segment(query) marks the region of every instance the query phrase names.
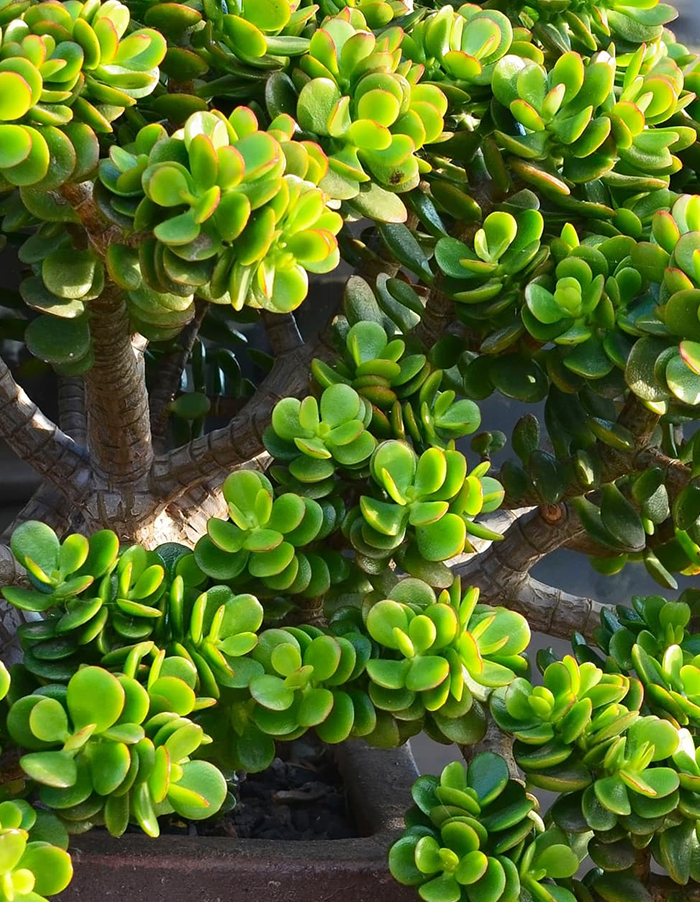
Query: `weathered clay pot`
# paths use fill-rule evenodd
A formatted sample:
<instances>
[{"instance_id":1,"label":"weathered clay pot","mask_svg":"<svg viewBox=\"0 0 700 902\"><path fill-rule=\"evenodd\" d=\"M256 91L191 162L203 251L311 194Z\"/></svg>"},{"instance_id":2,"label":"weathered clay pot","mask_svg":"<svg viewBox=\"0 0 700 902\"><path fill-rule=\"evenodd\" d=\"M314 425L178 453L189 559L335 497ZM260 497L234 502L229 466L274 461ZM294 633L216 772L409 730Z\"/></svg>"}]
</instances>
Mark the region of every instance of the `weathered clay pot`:
<instances>
[{"instance_id":1,"label":"weathered clay pot","mask_svg":"<svg viewBox=\"0 0 700 902\"><path fill-rule=\"evenodd\" d=\"M180 902L356 902L415 902L415 890L400 886L388 875L387 850L402 829L402 816L410 802L410 788L418 773L411 752L406 748L389 751L374 750L358 742L338 747L338 760L353 813L363 836L345 840L306 842L167 836L155 840L133 833L116 840L100 831L75 838L71 845L76 874L70 887L61 897L61 902Z\"/></svg>"}]
</instances>

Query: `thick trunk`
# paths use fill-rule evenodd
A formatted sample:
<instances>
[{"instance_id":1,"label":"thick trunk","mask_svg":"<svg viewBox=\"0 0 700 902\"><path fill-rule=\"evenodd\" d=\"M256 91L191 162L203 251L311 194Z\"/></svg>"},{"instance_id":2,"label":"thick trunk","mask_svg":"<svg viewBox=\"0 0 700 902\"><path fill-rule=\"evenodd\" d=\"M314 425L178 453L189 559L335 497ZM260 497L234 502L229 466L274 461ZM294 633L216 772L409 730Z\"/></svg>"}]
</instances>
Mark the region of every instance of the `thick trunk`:
<instances>
[{"instance_id":1,"label":"thick trunk","mask_svg":"<svg viewBox=\"0 0 700 902\"><path fill-rule=\"evenodd\" d=\"M129 486L134 487L148 475L153 459L149 412L149 402L143 370L143 359L138 359L132 343L128 315L122 291L112 284L108 284L103 293L90 304L90 327L95 357L94 365L85 378L88 416L88 445L95 474L110 489L125 494L125 511L132 502L129 498Z\"/></svg>"}]
</instances>

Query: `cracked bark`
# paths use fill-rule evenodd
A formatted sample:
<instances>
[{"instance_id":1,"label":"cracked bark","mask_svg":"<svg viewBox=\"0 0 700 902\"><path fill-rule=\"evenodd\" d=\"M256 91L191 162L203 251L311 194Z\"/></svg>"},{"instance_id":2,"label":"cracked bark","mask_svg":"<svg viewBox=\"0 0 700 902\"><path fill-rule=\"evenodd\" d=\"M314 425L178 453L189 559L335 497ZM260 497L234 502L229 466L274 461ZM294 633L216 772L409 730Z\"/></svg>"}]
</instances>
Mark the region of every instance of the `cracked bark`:
<instances>
[{"instance_id":1,"label":"cracked bark","mask_svg":"<svg viewBox=\"0 0 700 902\"><path fill-rule=\"evenodd\" d=\"M455 303L440 288L440 278L438 277L434 288L429 292L421 320L416 330L417 337L430 349L446 332L454 319Z\"/></svg>"},{"instance_id":2,"label":"cracked bark","mask_svg":"<svg viewBox=\"0 0 700 902\"><path fill-rule=\"evenodd\" d=\"M34 493L12 522L0 536L0 540L8 540L15 529L24 522L31 520L40 520L53 529L59 535L66 533L71 527L70 507L65 503L65 496L57 489L49 483L43 483Z\"/></svg>"},{"instance_id":3,"label":"cracked bark","mask_svg":"<svg viewBox=\"0 0 700 902\"><path fill-rule=\"evenodd\" d=\"M100 296L90 302L90 328L95 358L94 365L85 377L88 418L88 446L94 470L110 489L136 483L149 473L153 460L148 399L142 360L137 359L132 342L127 310L122 291L112 284L108 284Z\"/></svg>"},{"instance_id":4,"label":"cracked bark","mask_svg":"<svg viewBox=\"0 0 700 902\"><path fill-rule=\"evenodd\" d=\"M54 423L48 419L15 381L5 362L0 357L0 435L17 456L30 465L47 480L69 496L86 481L89 466L81 448Z\"/></svg>"},{"instance_id":5,"label":"cracked bark","mask_svg":"<svg viewBox=\"0 0 700 902\"><path fill-rule=\"evenodd\" d=\"M273 314L263 311L263 321L273 354L277 357L294 351L302 346L304 342L293 314Z\"/></svg>"},{"instance_id":6,"label":"cracked bark","mask_svg":"<svg viewBox=\"0 0 700 902\"><path fill-rule=\"evenodd\" d=\"M574 631L579 631L590 639L599 623L600 613L604 606L595 600L574 595L558 588L549 586L531 577L530 572L537 563L553 551L583 536L583 528L574 512L568 505L560 504L519 513L503 512L488 526L502 532L504 537L501 542L494 542L487 550L457 562L452 571L461 576L465 586L477 586L480 590L480 599L486 603L501 605L517 611L526 617L532 629L556 637L569 639Z\"/></svg>"},{"instance_id":7,"label":"cracked bark","mask_svg":"<svg viewBox=\"0 0 700 902\"><path fill-rule=\"evenodd\" d=\"M28 615L10 605L4 599L0 598L0 649L4 663L11 664L20 660L21 652L17 635L18 626L32 618L32 614ZM0 586L26 583L26 574L16 561L8 545L0 545Z\"/></svg>"},{"instance_id":8,"label":"cracked bark","mask_svg":"<svg viewBox=\"0 0 700 902\"><path fill-rule=\"evenodd\" d=\"M459 749L466 763L470 761L479 754L486 751L493 752L501 756L506 763L510 776L514 779L522 781L523 777L513 755L513 737L505 734L500 730L493 719L489 716L487 720L486 734L481 741L473 745L458 745Z\"/></svg>"},{"instance_id":9,"label":"cracked bark","mask_svg":"<svg viewBox=\"0 0 700 902\"><path fill-rule=\"evenodd\" d=\"M59 418L59 424L62 430L68 434L79 446L84 446L87 438L87 419L85 405L85 389L83 379L79 377L61 377L59 381L58 394Z\"/></svg>"},{"instance_id":10,"label":"cracked bark","mask_svg":"<svg viewBox=\"0 0 700 902\"><path fill-rule=\"evenodd\" d=\"M88 182L63 184L56 195L57 201L70 204L85 230L90 245L99 257L104 258L108 247L113 243L119 243L136 249L150 233L137 232L125 233L123 229L107 220L98 207L93 198L93 182Z\"/></svg>"}]
</instances>

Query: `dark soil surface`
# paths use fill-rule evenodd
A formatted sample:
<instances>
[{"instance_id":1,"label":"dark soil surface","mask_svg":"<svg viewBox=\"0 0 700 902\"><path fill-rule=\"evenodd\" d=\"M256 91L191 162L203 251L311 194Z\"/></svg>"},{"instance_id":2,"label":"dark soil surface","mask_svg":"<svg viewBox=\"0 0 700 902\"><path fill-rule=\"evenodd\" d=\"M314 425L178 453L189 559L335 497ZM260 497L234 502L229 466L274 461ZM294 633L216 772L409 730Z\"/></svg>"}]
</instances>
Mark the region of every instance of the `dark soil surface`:
<instances>
[{"instance_id":1,"label":"dark soil surface","mask_svg":"<svg viewBox=\"0 0 700 902\"><path fill-rule=\"evenodd\" d=\"M260 774L240 775L237 789L238 801L232 810L210 821L175 825L170 831L202 836L223 836L253 839L308 841L321 840L334 840L355 837L359 834L348 807L342 780L331 751L325 746L313 744L305 738L283 747L286 760L276 758L268 770Z\"/></svg>"}]
</instances>

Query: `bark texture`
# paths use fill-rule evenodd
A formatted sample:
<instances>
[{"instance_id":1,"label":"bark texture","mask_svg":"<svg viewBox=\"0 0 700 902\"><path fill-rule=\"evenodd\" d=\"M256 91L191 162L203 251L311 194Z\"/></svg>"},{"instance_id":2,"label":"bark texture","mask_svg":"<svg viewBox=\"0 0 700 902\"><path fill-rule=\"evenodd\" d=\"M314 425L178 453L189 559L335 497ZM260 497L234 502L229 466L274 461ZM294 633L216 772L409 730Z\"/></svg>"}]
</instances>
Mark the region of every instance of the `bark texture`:
<instances>
[{"instance_id":1,"label":"bark texture","mask_svg":"<svg viewBox=\"0 0 700 902\"><path fill-rule=\"evenodd\" d=\"M111 488L136 483L148 474L153 460L150 425L149 402L143 370L143 360L133 348L127 310L122 291L110 284L90 305L90 326L95 362L85 379L88 416L88 447L96 474Z\"/></svg>"}]
</instances>

